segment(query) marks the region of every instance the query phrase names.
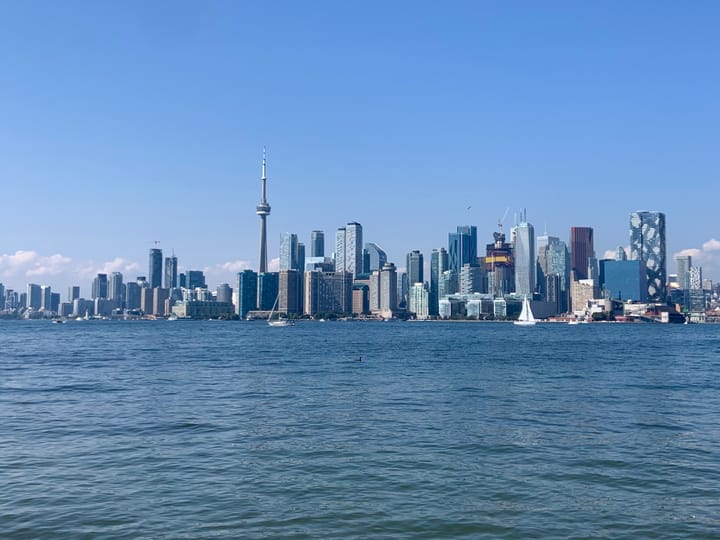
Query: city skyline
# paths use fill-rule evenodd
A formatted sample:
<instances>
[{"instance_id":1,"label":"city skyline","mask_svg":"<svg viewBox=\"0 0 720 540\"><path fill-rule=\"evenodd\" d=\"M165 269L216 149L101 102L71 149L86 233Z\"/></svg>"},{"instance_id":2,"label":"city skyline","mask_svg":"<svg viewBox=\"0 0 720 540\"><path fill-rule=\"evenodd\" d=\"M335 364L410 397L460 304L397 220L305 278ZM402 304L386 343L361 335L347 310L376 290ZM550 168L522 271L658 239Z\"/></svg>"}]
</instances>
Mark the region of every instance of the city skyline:
<instances>
[{"instance_id":1,"label":"city skyline","mask_svg":"<svg viewBox=\"0 0 720 540\"><path fill-rule=\"evenodd\" d=\"M427 273L432 248L447 247L447 235L459 226L477 226L479 245L490 243L498 220L509 206L503 229L508 232L525 207L538 237L546 232L567 242L571 226L592 226L597 258L628 244L627 215L636 210L663 211L667 216L667 270L674 274L677 253L690 255L705 277L720 280L720 242L710 203L716 177L720 78L712 66L720 48L716 29L720 7L703 1L690 7L651 3L583 5L555 1L533 6L458 3L449 8L426 4L316 5L314 11L291 5L184 4L170 11L158 5L115 6L81 2L72 8L34 2L3 6L6 30L0 37L0 58L4 66L0 88L0 173L5 199L6 233L0 242L0 282L21 290L28 283L47 284L60 291L79 284L85 296L96 273L120 272L128 279L147 274L146 250L155 246L178 256L178 270L203 269L211 286L232 282L238 270L258 267L258 165L263 145L268 146L268 260L277 265L281 233L293 233L308 247L312 229L325 231L328 256L337 229L352 221L363 224L363 239L380 245L399 270L413 249L424 254Z\"/></svg>"}]
</instances>

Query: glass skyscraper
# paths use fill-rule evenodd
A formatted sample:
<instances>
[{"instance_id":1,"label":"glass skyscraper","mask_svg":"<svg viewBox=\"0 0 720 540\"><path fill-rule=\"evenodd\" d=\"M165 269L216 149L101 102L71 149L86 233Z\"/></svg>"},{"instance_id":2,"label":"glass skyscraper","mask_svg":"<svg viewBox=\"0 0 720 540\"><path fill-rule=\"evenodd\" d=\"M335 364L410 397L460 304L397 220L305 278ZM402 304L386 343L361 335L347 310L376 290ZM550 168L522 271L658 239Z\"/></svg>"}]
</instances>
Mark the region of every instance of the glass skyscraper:
<instances>
[{"instance_id":1,"label":"glass skyscraper","mask_svg":"<svg viewBox=\"0 0 720 540\"><path fill-rule=\"evenodd\" d=\"M320 230L313 230L311 233L311 257L324 257L324 232Z\"/></svg>"},{"instance_id":2,"label":"glass skyscraper","mask_svg":"<svg viewBox=\"0 0 720 540\"><path fill-rule=\"evenodd\" d=\"M151 248L149 252L149 265L148 280L150 288L162 287L162 267L163 263L162 254L162 250L157 248Z\"/></svg>"},{"instance_id":3,"label":"glass skyscraper","mask_svg":"<svg viewBox=\"0 0 720 540\"><path fill-rule=\"evenodd\" d=\"M589 279L588 267L589 265L589 259L595 257L594 250L593 229L590 227L571 227L570 242L570 250L571 264L570 269L574 274L574 280Z\"/></svg>"},{"instance_id":4,"label":"glass skyscraper","mask_svg":"<svg viewBox=\"0 0 720 540\"><path fill-rule=\"evenodd\" d=\"M458 276L464 264L475 264L477 261L477 230L476 226L458 226L456 233L449 233L448 238L449 268Z\"/></svg>"},{"instance_id":5,"label":"glass skyscraper","mask_svg":"<svg viewBox=\"0 0 720 540\"><path fill-rule=\"evenodd\" d=\"M666 269L666 251L665 214L657 211L638 211L630 213L630 260L640 260L645 263L646 271L646 276L647 297L649 301L658 302L664 302L667 296L666 291L667 276Z\"/></svg>"},{"instance_id":6,"label":"glass skyscraper","mask_svg":"<svg viewBox=\"0 0 720 540\"><path fill-rule=\"evenodd\" d=\"M536 273L536 267L534 227L526 221L526 217L523 215L523 221L513 228L513 255L515 266L515 292L519 294L531 297L535 291Z\"/></svg>"}]
</instances>

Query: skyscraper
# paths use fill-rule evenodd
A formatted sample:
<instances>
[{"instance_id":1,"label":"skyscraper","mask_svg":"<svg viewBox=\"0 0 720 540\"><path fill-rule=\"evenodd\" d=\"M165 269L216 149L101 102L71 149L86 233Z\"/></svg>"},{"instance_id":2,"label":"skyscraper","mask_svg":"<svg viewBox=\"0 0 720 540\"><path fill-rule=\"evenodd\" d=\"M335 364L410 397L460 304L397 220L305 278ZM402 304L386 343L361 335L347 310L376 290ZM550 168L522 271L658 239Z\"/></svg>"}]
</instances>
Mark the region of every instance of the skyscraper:
<instances>
[{"instance_id":1,"label":"skyscraper","mask_svg":"<svg viewBox=\"0 0 720 540\"><path fill-rule=\"evenodd\" d=\"M150 288L162 287L162 265L163 261L162 254L162 250L157 248L151 248L149 252L149 266L148 279Z\"/></svg>"},{"instance_id":2,"label":"skyscraper","mask_svg":"<svg viewBox=\"0 0 720 540\"><path fill-rule=\"evenodd\" d=\"M464 264L468 263L473 264L477 263L477 226L458 226L456 233L449 233L448 237L449 269L458 275Z\"/></svg>"},{"instance_id":3,"label":"skyscraper","mask_svg":"<svg viewBox=\"0 0 720 540\"><path fill-rule=\"evenodd\" d=\"M94 278L92 285L92 298L108 298L108 278L107 274L101 273Z\"/></svg>"},{"instance_id":4,"label":"skyscraper","mask_svg":"<svg viewBox=\"0 0 720 540\"><path fill-rule=\"evenodd\" d=\"M170 289L178 288L177 258L174 254L170 257L166 257L165 260L164 287Z\"/></svg>"},{"instance_id":5,"label":"skyscraper","mask_svg":"<svg viewBox=\"0 0 720 540\"><path fill-rule=\"evenodd\" d=\"M122 308L124 299L123 284L123 275L119 272L113 272L110 276L108 286L108 298L114 301L116 308Z\"/></svg>"},{"instance_id":6,"label":"skyscraper","mask_svg":"<svg viewBox=\"0 0 720 540\"><path fill-rule=\"evenodd\" d=\"M262 170L261 181L261 199L256 208L256 213L260 218L260 244L259 267L259 273L263 273L267 272L267 230L266 226L267 216L271 213L271 208L267 201L266 194L266 162L265 149L263 148Z\"/></svg>"},{"instance_id":7,"label":"skyscraper","mask_svg":"<svg viewBox=\"0 0 720 540\"><path fill-rule=\"evenodd\" d=\"M531 224L527 222L526 214L523 210L522 222L513 228L514 233L513 252L515 267L515 292L519 294L531 297L535 291L536 261L534 239L535 241L534 228Z\"/></svg>"},{"instance_id":8,"label":"skyscraper","mask_svg":"<svg viewBox=\"0 0 720 540\"><path fill-rule=\"evenodd\" d=\"M298 250L298 239L296 234L288 232L281 234L279 254L279 271L291 270L295 270L299 269L297 260Z\"/></svg>"},{"instance_id":9,"label":"skyscraper","mask_svg":"<svg viewBox=\"0 0 720 540\"><path fill-rule=\"evenodd\" d=\"M236 312L243 320L249 312L257 309L258 285L258 278L257 273L250 269L247 269L237 274L238 305L236 307Z\"/></svg>"},{"instance_id":10,"label":"skyscraper","mask_svg":"<svg viewBox=\"0 0 720 540\"><path fill-rule=\"evenodd\" d=\"M645 264L647 277L646 282L649 301L662 302L666 301L666 284L667 280L666 261L665 214L657 211L638 211L630 213L630 260L642 260Z\"/></svg>"},{"instance_id":11,"label":"skyscraper","mask_svg":"<svg viewBox=\"0 0 720 540\"><path fill-rule=\"evenodd\" d=\"M574 280L589 279L588 271L589 259L594 256L593 228L589 227L571 227L570 241L571 271L575 273Z\"/></svg>"},{"instance_id":12,"label":"skyscraper","mask_svg":"<svg viewBox=\"0 0 720 540\"><path fill-rule=\"evenodd\" d=\"M324 232L320 230L313 230L311 233L311 257L324 257Z\"/></svg>"},{"instance_id":13,"label":"skyscraper","mask_svg":"<svg viewBox=\"0 0 720 540\"><path fill-rule=\"evenodd\" d=\"M691 256L687 255L685 256L676 256L677 272L677 278L680 288L684 290L690 290L690 269L692 266L692 260Z\"/></svg>"},{"instance_id":14,"label":"skyscraper","mask_svg":"<svg viewBox=\"0 0 720 540\"><path fill-rule=\"evenodd\" d=\"M439 294L440 278L444 272L448 269L448 254L444 247L437 249L433 249L431 254L430 277L429 304L429 314L435 317L438 313L438 306Z\"/></svg>"},{"instance_id":15,"label":"skyscraper","mask_svg":"<svg viewBox=\"0 0 720 540\"><path fill-rule=\"evenodd\" d=\"M414 250L406 255L406 267L408 286L411 287L416 283L424 283L424 266L423 255L418 250Z\"/></svg>"},{"instance_id":16,"label":"skyscraper","mask_svg":"<svg viewBox=\"0 0 720 540\"><path fill-rule=\"evenodd\" d=\"M51 286L44 285L46 286L41 286L41 304L40 309L46 311L52 311L52 295Z\"/></svg>"},{"instance_id":17,"label":"skyscraper","mask_svg":"<svg viewBox=\"0 0 720 540\"><path fill-rule=\"evenodd\" d=\"M336 233L336 249L335 272L341 272L346 271L352 273L353 277L362 272L363 268L362 233L362 226L356 222L350 222L344 227L340 227Z\"/></svg>"},{"instance_id":18,"label":"skyscraper","mask_svg":"<svg viewBox=\"0 0 720 540\"><path fill-rule=\"evenodd\" d=\"M363 256L363 273L369 274L375 270L381 270L387 261L387 254L381 247L374 243L364 243Z\"/></svg>"}]
</instances>

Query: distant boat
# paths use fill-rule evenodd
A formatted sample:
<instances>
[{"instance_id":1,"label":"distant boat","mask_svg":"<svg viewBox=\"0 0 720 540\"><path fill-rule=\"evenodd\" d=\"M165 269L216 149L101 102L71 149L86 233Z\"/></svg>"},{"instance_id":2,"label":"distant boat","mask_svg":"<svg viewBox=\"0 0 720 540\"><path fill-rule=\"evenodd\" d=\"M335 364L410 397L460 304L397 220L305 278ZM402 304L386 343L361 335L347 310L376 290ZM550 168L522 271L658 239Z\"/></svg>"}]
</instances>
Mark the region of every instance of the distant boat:
<instances>
[{"instance_id":1,"label":"distant boat","mask_svg":"<svg viewBox=\"0 0 720 540\"><path fill-rule=\"evenodd\" d=\"M536 324L536 321L533 315L528 298L526 296L523 300L523 304L521 312L518 320L514 321L514 325L525 326L531 326Z\"/></svg>"},{"instance_id":2,"label":"distant boat","mask_svg":"<svg viewBox=\"0 0 720 540\"><path fill-rule=\"evenodd\" d=\"M278 317L279 318L273 320L272 318L278 303L279 295L278 295L272 308L268 318L267 322L269 326L277 327L294 326L294 322L286 318L282 318Z\"/></svg>"}]
</instances>

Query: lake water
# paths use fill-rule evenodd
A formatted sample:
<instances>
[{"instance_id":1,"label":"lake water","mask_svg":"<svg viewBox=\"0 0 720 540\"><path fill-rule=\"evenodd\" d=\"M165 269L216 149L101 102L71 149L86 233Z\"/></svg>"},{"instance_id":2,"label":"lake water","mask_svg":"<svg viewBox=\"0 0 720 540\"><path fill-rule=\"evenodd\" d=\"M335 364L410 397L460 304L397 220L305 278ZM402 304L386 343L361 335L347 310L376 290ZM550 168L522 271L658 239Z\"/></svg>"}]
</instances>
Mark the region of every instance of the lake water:
<instances>
[{"instance_id":1,"label":"lake water","mask_svg":"<svg viewBox=\"0 0 720 540\"><path fill-rule=\"evenodd\" d=\"M700 325L542 324L529 329L501 323L301 323L289 328L271 328L261 322L83 322L0 321L0 537L5 538L549 538L719 538L720 530L720 326Z\"/></svg>"}]
</instances>

